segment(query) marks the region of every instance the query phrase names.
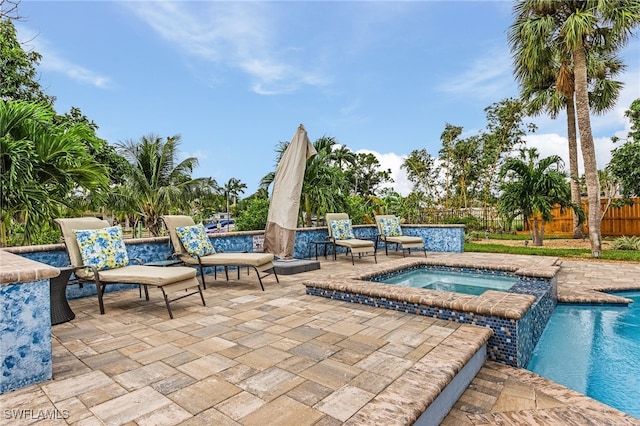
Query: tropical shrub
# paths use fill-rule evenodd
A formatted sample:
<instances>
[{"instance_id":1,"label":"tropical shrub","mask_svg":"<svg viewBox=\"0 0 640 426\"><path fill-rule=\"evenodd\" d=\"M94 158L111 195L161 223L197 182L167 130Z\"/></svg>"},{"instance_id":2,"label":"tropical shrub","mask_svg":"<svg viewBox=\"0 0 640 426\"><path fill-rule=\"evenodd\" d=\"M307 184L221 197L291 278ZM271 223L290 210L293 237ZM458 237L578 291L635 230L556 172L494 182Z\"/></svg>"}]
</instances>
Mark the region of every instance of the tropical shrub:
<instances>
[{"instance_id":1,"label":"tropical shrub","mask_svg":"<svg viewBox=\"0 0 640 426\"><path fill-rule=\"evenodd\" d=\"M260 198L254 198L247 201L246 208L238 212L238 216L235 217L235 222L236 228L234 229L238 231L261 230L265 230L268 215L269 205L269 200Z\"/></svg>"},{"instance_id":2,"label":"tropical shrub","mask_svg":"<svg viewBox=\"0 0 640 426\"><path fill-rule=\"evenodd\" d=\"M629 237L623 236L614 240L611 247L615 250L640 250L640 237Z\"/></svg>"},{"instance_id":3,"label":"tropical shrub","mask_svg":"<svg viewBox=\"0 0 640 426\"><path fill-rule=\"evenodd\" d=\"M480 219L474 216L466 216L462 217L452 217L441 220L445 224L461 224L465 225L467 231L474 231L483 230L482 223Z\"/></svg>"}]
</instances>

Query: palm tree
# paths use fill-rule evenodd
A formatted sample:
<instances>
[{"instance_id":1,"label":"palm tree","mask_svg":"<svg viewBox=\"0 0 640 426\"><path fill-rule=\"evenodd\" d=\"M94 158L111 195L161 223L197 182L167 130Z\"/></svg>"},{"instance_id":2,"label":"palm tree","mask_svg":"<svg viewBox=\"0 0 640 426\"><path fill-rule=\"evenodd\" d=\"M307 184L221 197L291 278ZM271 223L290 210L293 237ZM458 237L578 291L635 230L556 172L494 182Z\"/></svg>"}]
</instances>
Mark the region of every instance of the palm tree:
<instances>
[{"instance_id":1,"label":"palm tree","mask_svg":"<svg viewBox=\"0 0 640 426\"><path fill-rule=\"evenodd\" d=\"M230 178L228 182L224 185L223 190L226 200L226 208L227 214L229 217L230 205L230 200L233 196L235 205L235 201L239 195L244 193L244 191L248 186L242 182L237 178Z\"/></svg>"},{"instance_id":2,"label":"palm tree","mask_svg":"<svg viewBox=\"0 0 640 426\"><path fill-rule=\"evenodd\" d=\"M545 113L555 120L562 109L566 110L570 184L573 204L581 204L578 164L578 151L575 106L575 87L570 55L552 45L546 45L541 53L537 51L538 65L530 69L531 62L516 63L516 77L521 83L521 98L526 101L529 114L534 115ZM623 83L610 79L621 71L624 67L619 58L609 52L591 51L588 57L589 97L591 109L595 114L601 114L613 107ZM583 232L578 217L574 215L573 238L583 238ZM515 37L523 28L512 26L510 37ZM529 21L519 21L517 24L528 25Z\"/></svg>"},{"instance_id":3,"label":"palm tree","mask_svg":"<svg viewBox=\"0 0 640 426\"><path fill-rule=\"evenodd\" d=\"M305 212L306 226L312 226L312 212L315 212L317 218L321 218L325 212L346 211L346 201L349 191L349 183L343 170L335 164L336 160L334 148L337 143L334 137L324 136L316 140L313 144L318 154L308 159L303 183L302 194L302 203Z\"/></svg>"},{"instance_id":4,"label":"palm tree","mask_svg":"<svg viewBox=\"0 0 640 426\"><path fill-rule=\"evenodd\" d=\"M350 165L354 165L356 160L356 154L352 151L345 145L341 145L337 148L332 147L332 155L331 155L333 163L341 169L344 170Z\"/></svg>"},{"instance_id":5,"label":"palm tree","mask_svg":"<svg viewBox=\"0 0 640 426\"><path fill-rule=\"evenodd\" d=\"M592 253L601 251L600 212L600 193L594 144L590 121L588 62L589 55L593 52L605 52L614 53L625 45L634 28L640 24L640 4L639 0L599 1L588 0L576 1L521 0L514 7L516 18L511 28L509 37L516 65L533 71L542 64L549 64L548 58L541 63L539 54L545 51L545 46L552 46L555 51L563 52L562 58L570 58L573 66L576 113L587 186L587 191L589 202L589 230Z\"/></svg>"},{"instance_id":6,"label":"palm tree","mask_svg":"<svg viewBox=\"0 0 640 426\"><path fill-rule=\"evenodd\" d=\"M573 207L579 212L579 208L571 203L570 190L565 173L561 170L562 164L561 158L556 155L540 159L536 148L520 149L520 158L508 158L500 170L499 177L503 182L500 187L501 193L498 203L499 210L502 214L511 219L521 214L529 225L534 246L543 246L544 223L550 221L553 217L550 210L558 203L562 208Z\"/></svg>"},{"instance_id":7,"label":"palm tree","mask_svg":"<svg viewBox=\"0 0 640 426\"><path fill-rule=\"evenodd\" d=\"M128 140L117 144L118 151L130 162L125 183L114 194L112 202L124 209L130 209L144 219L147 228L153 236L159 236L162 228L160 217L174 209L187 208L190 196L197 186L211 186L211 180L207 178L192 179L191 174L198 161L195 157L189 157L176 164L180 139L179 135L166 138L166 143L161 137L151 134L142 137L139 141Z\"/></svg>"},{"instance_id":8,"label":"palm tree","mask_svg":"<svg viewBox=\"0 0 640 426\"><path fill-rule=\"evenodd\" d=\"M93 130L84 125L80 124L62 128L53 124L54 111L49 107L41 104L19 101L0 101L0 201L1 211L0 232L1 244L6 245L8 241L8 230L15 224L21 225L24 229L21 243L31 243L37 231L53 228L52 219L62 214L63 207L69 205L74 195L83 191L97 190L106 188L108 181L106 168L92 158L84 141L93 138Z\"/></svg>"}]
</instances>

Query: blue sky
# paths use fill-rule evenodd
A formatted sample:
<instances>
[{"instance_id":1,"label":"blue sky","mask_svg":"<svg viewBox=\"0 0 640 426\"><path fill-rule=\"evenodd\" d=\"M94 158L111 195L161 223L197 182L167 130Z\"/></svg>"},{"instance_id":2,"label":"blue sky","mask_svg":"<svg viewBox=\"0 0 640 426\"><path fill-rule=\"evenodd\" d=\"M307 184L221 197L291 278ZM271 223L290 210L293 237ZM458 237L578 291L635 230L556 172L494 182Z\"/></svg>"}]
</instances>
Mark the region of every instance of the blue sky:
<instances>
[{"instance_id":1,"label":"blue sky","mask_svg":"<svg viewBox=\"0 0 640 426\"><path fill-rule=\"evenodd\" d=\"M181 156L196 156L200 163L193 176L211 176L222 185L234 176L248 185L246 196L256 191L260 178L275 169L275 149L280 141L289 141L300 123L304 124L312 141L328 135L355 151L373 152L394 173L396 190L405 195L412 189L398 166L412 150L425 148L434 157L440 148L439 137L447 122L464 128L463 136L475 134L486 125L484 108L507 97L518 97L507 40L507 30L512 21L512 1L462 1L244 2L40 1L22 0L18 10L23 19L16 23L19 39L44 56L38 69L43 89L57 98L55 109L61 114L76 106L99 126L98 135L113 144L153 133L163 137L179 134L182 138ZM622 114L640 94L640 42L634 36L622 54L628 68L620 78L626 85L615 109L603 116L591 118L600 169L610 161L611 135L625 136L628 123ZM526 139L544 155L557 154L566 159L566 117L554 120L543 117L530 120L540 126L537 132Z\"/></svg>"}]
</instances>

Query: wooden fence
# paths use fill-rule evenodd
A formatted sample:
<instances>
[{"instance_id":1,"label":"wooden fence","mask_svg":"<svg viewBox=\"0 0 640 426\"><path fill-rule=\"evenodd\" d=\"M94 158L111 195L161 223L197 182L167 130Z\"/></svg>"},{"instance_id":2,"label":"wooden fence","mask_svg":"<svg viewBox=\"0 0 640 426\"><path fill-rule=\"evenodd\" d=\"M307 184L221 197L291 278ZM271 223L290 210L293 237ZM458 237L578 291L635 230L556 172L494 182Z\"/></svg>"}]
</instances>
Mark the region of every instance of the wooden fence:
<instances>
[{"instance_id":1,"label":"wooden fence","mask_svg":"<svg viewBox=\"0 0 640 426\"><path fill-rule=\"evenodd\" d=\"M602 236L640 236L640 198L632 198L633 205L625 205L621 207L617 207L609 206L601 222L601 232ZM545 225L545 233L568 234L572 234L573 230L573 212L570 208L561 213L559 207L555 207L552 211L553 216L553 220ZM608 199L601 199L601 212L607 206ZM586 199L582 199L583 210L588 211L588 203ZM588 234L588 227L585 222L584 229L585 234Z\"/></svg>"}]
</instances>

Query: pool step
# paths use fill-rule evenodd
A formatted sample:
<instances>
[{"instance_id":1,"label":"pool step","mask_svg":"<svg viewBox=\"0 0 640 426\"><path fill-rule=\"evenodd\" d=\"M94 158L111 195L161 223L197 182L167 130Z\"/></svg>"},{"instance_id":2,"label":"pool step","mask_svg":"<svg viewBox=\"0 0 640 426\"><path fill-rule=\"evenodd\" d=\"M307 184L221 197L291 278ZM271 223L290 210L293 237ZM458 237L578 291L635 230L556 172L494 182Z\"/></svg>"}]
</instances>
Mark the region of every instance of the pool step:
<instances>
[{"instance_id":1,"label":"pool step","mask_svg":"<svg viewBox=\"0 0 640 426\"><path fill-rule=\"evenodd\" d=\"M444 418L474 378L486 360L486 346L492 331L487 328L470 325L461 325L443 340L362 408L345 423L349 425L376 424L388 426L417 424L422 425L438 425Z\"/></svg>"}]
</instances>

